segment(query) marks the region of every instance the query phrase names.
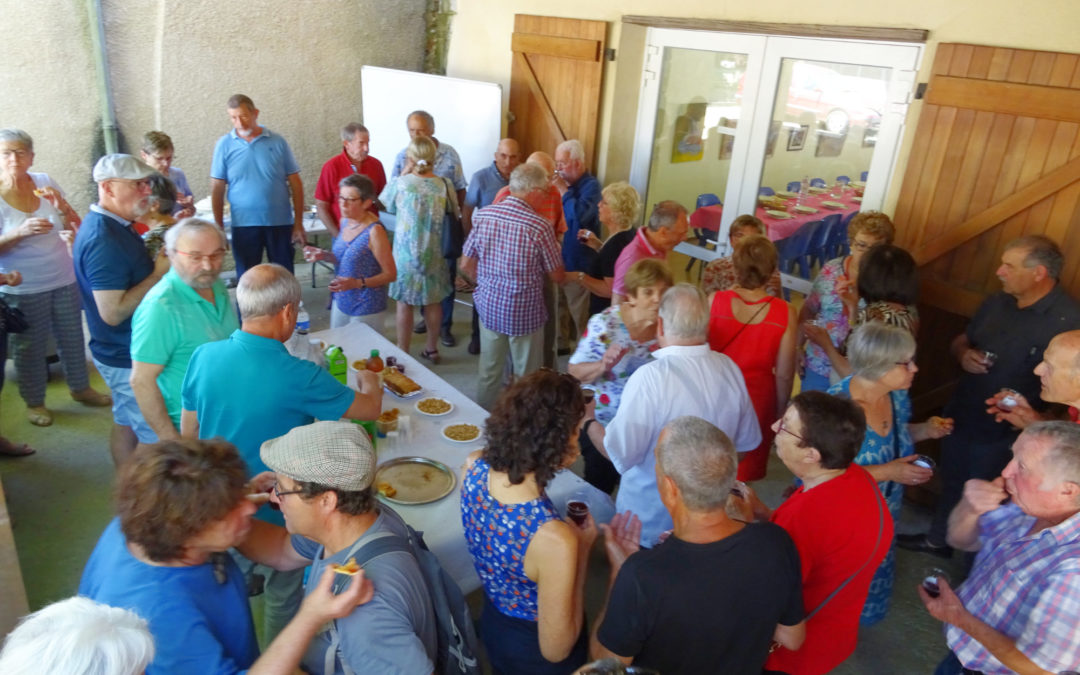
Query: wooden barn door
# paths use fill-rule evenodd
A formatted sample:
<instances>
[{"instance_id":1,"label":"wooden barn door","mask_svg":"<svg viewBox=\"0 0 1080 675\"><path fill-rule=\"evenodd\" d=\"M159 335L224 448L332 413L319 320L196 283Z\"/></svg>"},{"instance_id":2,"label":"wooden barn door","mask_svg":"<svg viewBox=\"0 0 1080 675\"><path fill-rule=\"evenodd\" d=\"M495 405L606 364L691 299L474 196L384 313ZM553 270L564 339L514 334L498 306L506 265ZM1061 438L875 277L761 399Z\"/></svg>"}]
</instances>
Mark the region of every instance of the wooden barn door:
<instances>
[{"instance_id":1,"label":"wooden barn door","mask_svg":"<svg viewBox=\"0 0 1080 675\"><path fill-rule=\"evenodd\" d=\"M1080 297L1080 223L1080 61L1079 55L961 44L939 45L896 210L897 244L909 250L920 264L922 325L920 331L918 362L921 370L911 391L916 421L935 411L948 400L961 371L947 348L983 300L1002 287L995 275L1006 242L1026 234L1044 234L1061 244L1067 259L1061 282L1074 297Z\"/></svg>"},{"instance_id":2,"label":"wooden barn door","mask_svg":"<svg viewBox=\"0 0 1080 675\"><path fill-rule=\"evenodd\" d=\"M595 155L607 22L526 15L515 15L515 24L512 39L513 60L509 103L510 119L507 135L519 141L524 155L540 150L553 154L558 143L576 137L584 146L586 167L595 172Z\"/></svg>"}]
</instances>

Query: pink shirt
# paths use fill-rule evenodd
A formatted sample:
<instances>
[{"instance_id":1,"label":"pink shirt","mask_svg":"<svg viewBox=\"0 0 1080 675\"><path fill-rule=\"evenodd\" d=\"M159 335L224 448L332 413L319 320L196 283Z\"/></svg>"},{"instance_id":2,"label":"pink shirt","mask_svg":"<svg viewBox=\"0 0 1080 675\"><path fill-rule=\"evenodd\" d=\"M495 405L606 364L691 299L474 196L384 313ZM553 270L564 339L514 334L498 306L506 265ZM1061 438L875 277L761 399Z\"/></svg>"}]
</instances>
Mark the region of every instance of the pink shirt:
<instances>
[{"instance_id":1,"label":"pink shirt","mask_svg":"<svg viewBox=\"0 0 1080 675\"><path fill-rule=\"evenodd\" d=\"M627 294L624 282L625 275L631 266L639 260L649 258L666 261L666 253L657 249L650 243L645 235L647 227L641 227L630 244L626 246L620 254L616 262L612 292L619 295L626 296Z\"/></svg>"}]
</instances>

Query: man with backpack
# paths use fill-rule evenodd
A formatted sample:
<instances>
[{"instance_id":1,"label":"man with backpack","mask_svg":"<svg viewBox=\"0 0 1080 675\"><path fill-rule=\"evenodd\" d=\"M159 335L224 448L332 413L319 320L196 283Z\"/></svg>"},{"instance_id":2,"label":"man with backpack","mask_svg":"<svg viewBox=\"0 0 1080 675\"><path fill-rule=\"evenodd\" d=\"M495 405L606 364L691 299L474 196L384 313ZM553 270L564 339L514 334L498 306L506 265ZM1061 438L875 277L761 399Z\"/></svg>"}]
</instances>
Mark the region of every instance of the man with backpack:
<instances>
[{"instance_id":1,"label":"man with backpack","mask_svg":"<svg viewBox=\"0 0 1080 675\"><path fill-rule=\"evenodd\" d=\"M279 570L296 569L312 565L306 592L311 593L327 566L348 566L353 559L375 586L374 599L345 617L331 622L312 641L301 663L307 672L328 675L350 675L354 673L390 673L406 675L429 675L436 671L439 654L439 628L428 579L410 541L419 538L394 511L378 503L373 483L377 461L369 438L362 427L345 421L325 421L295 428L285 435L265 442L261 448L261 460L276 473L259 475L255 480L271 492L271 502L281 509L287 528L253 520L253 529L240 550L246 557ZM350 576L339 572L340 585L346 584Z\"/></svg>"}]
</instances>

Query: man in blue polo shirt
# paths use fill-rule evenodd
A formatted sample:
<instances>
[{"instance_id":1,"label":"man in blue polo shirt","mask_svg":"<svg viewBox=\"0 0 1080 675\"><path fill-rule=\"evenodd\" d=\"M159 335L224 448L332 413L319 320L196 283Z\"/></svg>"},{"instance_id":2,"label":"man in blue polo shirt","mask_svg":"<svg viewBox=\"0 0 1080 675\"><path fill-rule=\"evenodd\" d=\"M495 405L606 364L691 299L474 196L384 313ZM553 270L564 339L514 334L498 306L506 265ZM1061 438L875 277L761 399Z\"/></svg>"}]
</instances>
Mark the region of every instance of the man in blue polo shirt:
<instances>
[{"instance_id":1,"label":"man in blue polo shirt","mask_svg":"<svg viewBox=\"0 0 1080 675\"><path fill-rule=\"evenodd\" d=\"M230 207L232 243L237 276L261 262L264 248L269 262L280 264L291 272L293 268L293 242L302 247L306 242L303 228L304 196L298 165L286 141L280 136L257 124L259 112L249 97L239 93L230 98L227 105L233 131L221 137L215 146L211 169L211 197L214 220L223 227L226 190Z\"/></svg>"},{"instance_id":2,"label":"man in blue polo shirt","mask_svg":"<svg viewBox=\"0 0 1080 675\"><path fill-rule=\"evenodd\" d=\"M236 295L243 325L227 339L201 345L192 355L182 389L181 434L186 438L208 439L220 436L236 446L251 476L269 470L259 457L262 443L317 420L373 420L381 414L382 392L377 374L361 370L357 376L358 392L344 385L314 363L291 356L283 344L294 332L302 288L292 273L275 264L259 264L240 277ZM264 640L270 641L293 616L302 598L303 569L280 573L260 566L257 573L265 575ZM279 525L285 525L280 513L263 505L255 517Z\"/></svg>"},{"instance_id":3,"label":"man in blue polo shirt","mask_svg":"<svg viewBox=\"0 0 1080 675\"><path fill-rule=\"evenodd\" d=\"M493 204L497 195L502 188L508 187L510 174L521 163L519 146L516 140L504 137L497 146L492 164L474 173L467 189L462 214L466 235L471 230L472 224L471 218L475 210ZM480 353L480 335L478 314L474 305L472 316L472 333L468 348L469 353L475 355Z\"/></svg>"},{"instance_id":4,"label":"man in blue polo shirt","mask_svg":"<svg viewBox=\"0 0 1080 675\"><path fill-rule=\"evenodd\" d=\"M130 355L131 318L142 299L169 269L169 260L162 253L152 260L141 238L132 227L136 207L151 194L148 178L155 172L150 166L128 154L111 154L100 158L93 170L93 177L98 186L98 202L92 205L76 236L73 248L74 268L91 338L90 349L95 365L112 392L114 423L110 436L110 449L114 462L118 465L133 451L138 442L153 443L157 437L141 415L129 382L132 367Z\"/></svg>"},{"instance_id":5,"label":"man in blue polo shirt","mask_svg":"<svg viewBox=\"0 0 1080 675\"><path fill-rule=\"evenodd\" d=\"M571 139L558 144L555 155L556 174L552 182L562 196L563 206L567 229L562 242L562 253L566 272L589 272L597 253L581 242L578 236L580 230L589 230L597 237L601 236L598 207L602 195L600 183L586 168L584 150L579 140ZM589 317L588 308L591 297L589 290L578 281L569 281L561 287L569 314L573 322L572 335L560 335L560 343L564 337L568 343L575 341L585 330Z\"/></svg>"},{"instance_id":6,"label":"man in blue polo shirt","mask_svg":"<svg viewBox=\"0 0 1080 675\"><path fill-rule=\"evenodd\" d=\"M131 384L143 417L155 432L160 441L180 438L181 389L191 356L196 348L208 342L225 339L240 326L224 283L219 277L227 246L225 235L214 223L190 217L171 227L165 235L165 248L172 265L170 272L146 295L133 316L131 349L132 367Z\"/></svg>"}]
</instances>

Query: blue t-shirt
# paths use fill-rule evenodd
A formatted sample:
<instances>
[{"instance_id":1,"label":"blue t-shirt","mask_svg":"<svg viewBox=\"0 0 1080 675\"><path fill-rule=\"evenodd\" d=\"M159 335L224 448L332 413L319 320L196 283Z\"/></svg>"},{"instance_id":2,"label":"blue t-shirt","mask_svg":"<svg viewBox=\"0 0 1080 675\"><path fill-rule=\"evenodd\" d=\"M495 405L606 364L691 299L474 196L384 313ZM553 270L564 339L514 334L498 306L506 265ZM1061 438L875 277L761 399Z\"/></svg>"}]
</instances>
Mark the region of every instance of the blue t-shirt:
<instances>
[{"instance_id":1,"label":"blue t-shirt","mask_svg":"<svg viewBox=\"0 0 1080 675\"><path fill-rule=\"evenodd\" d=\"M294 221L288 176L299 173L300 169L287 142L280 136L263 127L261 134L249 142L239 137L234 130L220 138L214 149L210 178L227 181L227 197L230 207L231 223L232 227L293 225Z\"/></svg>"},{"instance_id":2,"label":"blue t-shirt","mask_svg":"<svg viewBox=\"0 0 1080 675\"><path fill-rule=\"evenodd\" d=\"M283 344L276 340L237 330L227 339L202 345L196 349L191 358L182 388L182 408L197 412L200 439L220 437L234 444L252 476L269 469L260 459L260 448L263 442L283 435L294 428L319 420L339 420L354 401L355 392L314 363L291 356ZM279 512L263 505L255 516L282 526L284 521Z\"/></svg>"},{"instance_id":3,"label":"blue t-shirt","mask_svg":"<svg viewBox=\"0 0 1080 675\"><path fill-rule=\"evenodd\" d=\"M246 672L258 657L259 653L243 575L230 556L224 556L226 579L222 584L216 580L212 563L183 567L166 567L151 565L138 560L128 551L119 518L114 518L104 531L86 565L79 588L79 594L107 605L129 609L148 621L155 646L155 658L146 671L147 675L223 675Z\"/></svg>"},{"instance_id":4,"label":"blue t-shirt","mask_svg":"<svg viewBox=\"0 0 1080 675\"><path fill-rule=\"evenodd\" d=\"M105 365L118 368L131 368L130 350L131 316L113 327L101 319L93 294L94 290L116 290L125 291L139 284L153 272L154 265L141 238L126 221L101 209L95 204L87 215L77 233L73 249L74 268L91 338L89 345L93 357Z\"/></svg>"},{"instance_id":5,"label":"blue t-shirt","mask_svg":"<svg viewBox=\"0 0 1080 675\"><path fill-rule=\"evenodd\" d=\"M466 193L465 204L475 208L482 208L492 204L499 190L508 185L508 179L503 177L498 170L496 165L493 161L491 165L474 173L470 182Z\"/></svg>"}]
</instances>

